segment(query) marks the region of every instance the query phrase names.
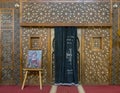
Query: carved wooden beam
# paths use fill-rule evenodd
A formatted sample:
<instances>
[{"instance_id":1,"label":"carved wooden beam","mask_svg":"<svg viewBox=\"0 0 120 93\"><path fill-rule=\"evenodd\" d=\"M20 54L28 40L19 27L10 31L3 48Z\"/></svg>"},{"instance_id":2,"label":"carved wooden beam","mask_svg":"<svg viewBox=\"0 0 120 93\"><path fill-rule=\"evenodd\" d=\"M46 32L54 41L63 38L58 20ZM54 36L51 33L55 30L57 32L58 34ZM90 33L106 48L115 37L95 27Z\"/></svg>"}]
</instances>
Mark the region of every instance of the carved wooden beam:
<instances>
[{"instance_id":1,"label":"carved wooden beam","mask_svg":"<svg viewBox=\"0 0 120 93\"><path fill-rule=\"evenodd\" d=\"M113 25L109 23L108 24L102 23L104 24L96 23L87 23L89 24L85 23L79 23L81 24L73 23L55 23L57 24L53 23L55 24L47 23L21 23L20 25L25 27L26 26L38 26L49 27L62 26L71 26L82 27L93 26L102 27L100 26L105 27L111 27Z\"/></svg>"}]
</instances>

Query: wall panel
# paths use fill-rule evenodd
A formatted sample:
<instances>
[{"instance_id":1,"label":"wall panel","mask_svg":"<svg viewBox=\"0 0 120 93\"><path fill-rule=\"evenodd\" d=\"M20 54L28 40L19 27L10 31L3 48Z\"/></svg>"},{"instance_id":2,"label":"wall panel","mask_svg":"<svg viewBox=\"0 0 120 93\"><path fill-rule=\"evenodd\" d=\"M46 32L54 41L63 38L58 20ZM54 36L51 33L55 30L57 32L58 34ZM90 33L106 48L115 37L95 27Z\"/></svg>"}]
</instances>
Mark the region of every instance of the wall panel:
<instances>
[{"instance_id":1,"label":"wall panel","mask_svg":"<svg viewBox=\"0 0 120 93\"><path fill-rule=\"evenodd\" d=\"M19 26L20 28L19 21L19 8L15 8L14 5L18 2L1 2L0 5L0 34L0 63L1 64L0 69L0 75L1 79L0 77L1 84L19 84L20 82L20 60L19 62L20 56L20 51L19 53L20 49L19 46L20 46L19 39L20 35L19 34Z\"/></svg>"},{"instance_id":2,"label":"wall panel","mask_svg":"<svg viewBox=\"0 0 120 93\"><path fill-rule=\"evenodd\" d=\"M27 53L29 49L35 49L36 47L36 46L31 47L33 48L28 47L30 46L30 39L31 35L32 37L36 36L40 37L40 41L39 42L33 41L33 43L35 42L37 44L41 43L39 44L42 46L37 46L37 50L38 49L42 49L43 51L42 65L43 71L43 78L42 76L43 83L50 83L51 81L51 68L50 70L51 66L51 58L50 60L51 54L50 56L51 52L50 53L51 49L50 42L51 34L51 30L50 28L46 28L36 27L35 28L25 27L26 28L22 28L22 33L21 37L22 41L22 51L21 49L22 53L22 60L23 68L25 68L26 63ZM38 79L38 77L29 77L28 82L28 83L33 84L39 84L39 82L35 79ZM33 83L31 79L35 80L33 81Z\"/></svg>"},{"instance_id":3,"label":"wall panel","mask_svg":"<svg viewBox=\"0 0 120 93\"><path fill-rule=\"evenodd\" d=\"M120 84L120 50L119 52L120 48L119 45L120 41L119 43L120 38L117 33L117 32L120 28L120 1L119 0L115 0L117 1L113 3L113 28L112 26L113 30L113 33L112 31L113 37L113 41L112 56L112 84ZM116 6L118 7L115 7Z\"/></svg>"},{"instance_id":4,"label":"wall panel","mask_svg":"<svg viewBox=\"0 0 120 93\"><path fill-rule=\"evenodd\" d=\"M57 26L63 25L61 26L81 26L81 28L79 28L82 32L82 39L81 37L82 45L82 50L78 50L83 54L81 57L82 66L80 70L83 73L80 73L80 77L83 84L109 84L110 82L111 77L112 79L111 85L112 84L120 84L120 68L120 58L120 54L119 50L120 50L119 38L120 38L117 34L118 29L120 29L119 23L120 11L119 12L120 5L120 1L118 0L114 0L113 4L108 0L64 0L50 0L47 2L45 2L49 0L34 0L36 1L34 3L33 0L21 0L20 5L21 10L19 12L19 6L18 8L14 7L17 2L19 5L19 0L1 0L0 5L0 9L3 8L13 8L14 11L13 15L14 19L13 18L14 22L13 30L9 30L9 33L5 29L3 32L4 26L0 29L0 42L1 40L0 47L0 65L1 63L0 71L1 69L0 75L0 79L4 81L4 80L8 79L12 82L6 81L8 82L2 82L2 84L20 84L20 81L22 81L22 69L24 66L26 54L29 47L28 40L27 42L29 36L26 35L40 35L40 37L44 38L42 39L42 43L45 47L41 46L45 50L44 57L45 64L44 65L44 72L43 77L45 78L42 82L47 83L51 82L51 79L48 79L49 75L51 77L52 75L50 71L51 71L52 67L50 62L51 62L51 53L46 51L51 51L50 46L52 42L50 34L51 28L46 27L46 28L39 27L21 27L21 41L23 42L20 42L20 33L19 28L20 30L19 18L21 18L21 23L29 23L33 26L34 26L34 23L37 23L37 26L46 26L44 25L50 26L50 23L54 29L55 24ZM101 40L103 43L102 50L98 51L91 50L92 46L88 43L89 39L93 42L98 42L99 45ZM110 29L112 28L105 28L105 26L111 26L112 21L113 22L112 27L113 28L112 33L113 37L112 39L113 43L112 46L111 46L110 42L111 42L111 35ZM111 52L110 47L112 47L112 63L111 65L110 58ZM6 44L12 47L12 55L11 53L11 49L5 47ZM104 56L98 57L104 53L103 50L107 53L104 54L106 55L103 59L103 57ZM110 76L111 72L110 71L110 67L112 64L112 76ZM94 27L84 28L84 26L96 26L98 27ZM110 51L105 50L105 48L105 46L110 49L108 50ZM96 36L91 39L91 34ZM31 77L28 81L32 84L31 79ZM6 43L7 39L11 42L7 43ZM117 4L117 7L114 7L115 4ZM6 60L10 62L7 64L6 61ZM6 64L9 66L8 68L7 66L6 68ZM103 68L103 72L99 72L102 70ZM93 76L90 76L92 72ZM106 75L104 76L100 76L104 74ZM101 35L105 35L106 37L105 37ZM22 47L23 51L19 49L21 49ZM7 50L7 55L5 54L6 52ZM21 55L20 57L20 53L21 51ZM10 67L11 66L15 66L14 67ZM12 76L12 80L10 80L11 78ZM12 37L12 41L9 40L11 40ZM10 2L5 2L8 1ZM29 2L24 2L27 1ZM112 13L113 10L113 15ZM1 16L0 19L1 21ZM46 37L41 37L44 36ZM95 44L97 47L96 43ZM88 50L87 52L85 51ZM21 64L20 62L21 59Z\"/></svg>"},{"instance_id":5,"label":"wall panel","mask_svg":"<svg viewBox=\"0 0 120 93\"><path fill-rule=\"evenodd\" d=\"M78 26L80 25L85 26L86 24L101 25L109 25L111 22L111 16L110 18L111 12L110 10L111 6L111 2L66 2L33 2L23 2L22 5L22 16L21 20L22 24L20 25L24 26L26 22L26 25L31 24L31 26L35 24L40 24L37 26L41 25L44 26L44 25L51 26L49 25L57 26L61 26L59 25L66 26L64 25L71 26Z\"/></svg>"},{"instance_id":6,"label":"wall panel","mask_svg":"<svg viewBox=\"0 0 120 93\"><path fill-rule=\"evenodd\" d=\"M100 28L86 28L82 29L82 31L84 34L84 40L82 41L83 43L83 47L82 51L83 53L82 57L83 55L82 70L82 82L85 84L93 84L97 85L106 84L106 85L110 83L110 71L111 67L110 64L111 62L110 57L111 51L110 53L111 49L110 46L111 38L110 34L111 32L109 28L104 28L98 27ZM100 47L101 46L103 47Z\"/></svg>"},{"instance_id":7,"label":"wall panel","mask_svg":"<svg viewBox=\"0 0 120 93\"><path fill-rule=\"evenodd\" d=\"M111 43L110 45L111 39L111 28L107 28L104 26L111 26L111 2L108 0L103 2L102 0L100 1L90 1L84 0L86 1L76 2L71 2L73 1L67 2L60 1L58 2L52 2L54 1L48 2L47 1L41 2L43 1L39 2L24 2L20 3L22 4L21 12L22 10L21 19L21 26L23 26L23 27L22 31L24 28L24 26L29 26L31 27L28 32L31 32L29 31L35 28L31 26L52 26L54 29L54 26L81 26L82 28L78 28L82 31L82 39L80 35L79 39L82 41L82 46L81 46L83 50L79 49L79 51L82 55L80 61L81 59L82 65L81 64L81 63L78 65L82 66L79 70L79 77L80 81L84 84L110 84L111 78L111 66L110 68L111 61L110 57L111 53ZM97 49L90 49L95 45L95 47L96 47L100 45L100 51L94 51ZM96 44L89 45L89 41L88 39L89 39ZM102 55L106 52L105 56L99 56ZM92 57L92 54L96 57L97 58ZM92 76L91 77L91 72L94 75ZM90 35L94 36L96 37L91 37ZM90 55L90 57L86 58L86 57ZM85 25L86 27L87 28L83 28ZM88 28L87 27L87 26L92 26ZM87 47L91 47L89 48L87 50ZM27 40L26 43L24 44L27 44ZM23 52L26 53L27 51ZM103 67L100 66L104 65L103 66ZM103 70L103 72L100 71ZM96 26L98 27L93 27ZM99 68L98 70L96 69ZM91 71L90 73L88 72ZM84 39L84 43L83 41ZM87 52L88 50L88 54Z\"/></svg>"}]
</instances>

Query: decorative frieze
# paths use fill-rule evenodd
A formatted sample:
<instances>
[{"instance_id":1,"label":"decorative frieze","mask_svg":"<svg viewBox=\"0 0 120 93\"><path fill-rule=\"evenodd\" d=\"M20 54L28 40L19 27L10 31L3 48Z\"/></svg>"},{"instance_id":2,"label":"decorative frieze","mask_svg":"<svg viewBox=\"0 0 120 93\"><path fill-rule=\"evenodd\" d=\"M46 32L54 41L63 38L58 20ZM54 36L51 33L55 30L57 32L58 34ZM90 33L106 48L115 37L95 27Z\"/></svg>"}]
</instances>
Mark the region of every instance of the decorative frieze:
<instances>
[{"instance_id":1,"label":"decorative frieze","mask_svg":"<svg viewBox=\"0 0 120 93\"><path fill-rule=\"evenodd\" d=\"M78 24L88 23L101 23L99 24L106 23L110 23L110 2L93 2L95 3L87 2L66 2L35 2L23 2L22 5L22 23L46 23L50 24L63 23L74 23Z\"/></svg>"}]
</instances>

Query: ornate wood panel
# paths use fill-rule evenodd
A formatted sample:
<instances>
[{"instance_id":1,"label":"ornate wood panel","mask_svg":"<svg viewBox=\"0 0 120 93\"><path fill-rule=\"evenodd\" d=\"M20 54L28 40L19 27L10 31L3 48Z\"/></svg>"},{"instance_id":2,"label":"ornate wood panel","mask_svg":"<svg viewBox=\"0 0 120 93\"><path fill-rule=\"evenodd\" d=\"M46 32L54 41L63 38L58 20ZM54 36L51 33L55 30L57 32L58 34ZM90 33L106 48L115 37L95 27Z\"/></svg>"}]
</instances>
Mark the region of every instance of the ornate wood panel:
<instances>
[{"instance_id":1,"label":"ornate wood panel","mask_svg":"<svg viewBox=\"0 0 120 93\"><path fill-rule=\"evenodd\" d=\"M120 8L118 8L118 28L116 32L116 47L115 45L116 49L117 53L116 51L116 58L115 56L116 62L113 64L116 64L116 68L113 69L116 69L116 74L118 75L115 75L117 79L117 84L120 84L120 36L118 36L117 32L120 28Z\"/></svg>"},{"instance_id":2,"label":"ornate wood panel","mask_svg":"<svg viewBox=\"0 0 120 93\"><path fill-rule=\"evenodd\" d=\"M118 42L119 36L118 38L117 32L119 28L119 14L120 16L119 12L120 4L119 2L114 2L113 5L113 28L112 26L113 31L112 32L113 36L112 41L113 39L112 50L112 83L115 84L120 84L119 81L120 83L119 75L120 77L120 68L119 70L120 64L120 60L118 46ZM116 1L118 0L113 0Z\"/></svg>"},{"instance_id":3,"label":"ornate wood panel","mask_svg":"<svg viewBox=\"0 0 120 93\"><path fill-rule=\"evenodd\" d=\"M112 32L113 36L113 42L112 57L112 83L115 84L120 84L120 48L119 44L120 44L119 42L120 38L117 33L117 32L120 28L120 1L118 0L114 0L117 1L113 3L113 34Z\"/></svg>"},{"instance_id":4,"label":"ornate wood panel","mask_svg":"<svg viewBox=\"0 0 120 93\"><path fill-rule=\"evenodd\" d=\"M100 28L86 28L82 29L82 30L84 37L82 52L83 53L82 58L83 56L82 63L82 82L85 84L108 84L110 83L111 71L110 73L111 65L110 67L111 61L110 59L111 55L111 33L110 28L104 28L98 27ZM93 40L93 39L95 39L94 43ZM97 43L97 47L96 45ZM101 46L103 47L100 47Z\"/></svg>"},{"instance_id":5,"label":"ornate wood panel","mask_svg":"<svg viewBox=\"0 0 120 93\"><path fill-rule=\"evenodd\" d=\"M8 68L4 65L5 66L0 67L1 68L0 71L0 75L1 79L3 79L2 85L3 84L12 84L10 83L19 84L20 82L20 59L19 61L20 57L20 34L19 27L20 29L19 18L19 7L16 8L15 5L16 3L20 3L18 2L17 1L19 0L2 0L0 3L0 9L2 9L2 11L0 10L1 11L0 14L0 19L1 19L1 16L3 16L5 17L2 17L3 19L4 20L0 20L0 22L0 26L1 25L1 21L2 23L2 28L0 27L0 55L1 55L0 58L0 62L1 60L0 64L2 65L1 61L2 62L5 64L5 61L8 62L9 67ZM4 78L6 78L9 80L5 82L3 81L7 80ZM11 80L9 78L11 78L15 80ZM8 78L7 78L7 75L9 75ZM3 60L3 55L4 57L4 58ZM16 1L17 2L13 2L15 1ZM7 47L8 46L9 46L11 47ZM9 74L4 74L7 73ZM10 50L8 49L10 48ZM4 55L2 54L6 54ZM12 63L11 61L12 59ZM3 72L3 76L2 74ZM10 2L7 2L8 1ZM3 69L5 70L2 70Z\"/></svg>"},{"instance_id":6,"label":"ornate wood panel","mask_svg":"<svg viewBox=\"0 0 120 93\"><path fill-rule=\"evenodd\" d=\"M50 41L51 37L51 29L49 28L41 28L37 27L33 28L25 27L26 28L22 28L22 32L21 36L22 42L21 41L22 46L22 50L20 50L24 53L22 53L22 57L23 61L22 59L23 68L25 67L27 54L29 48L30 49L42 49L43 51L43 56L42 60L43 58L42 62L43 61L42 65L43 71L43 83L50 83L51 81L51 51L50 53L51 49ZM38 77L34 78L32 76L30 77L29 78L27 82L31 84L39 84L37 78L38 80ZM32 47L29 47L31 43L29 42L32 42ZM38 46L39 45L41 46ZM31 80L32 79L34 80Z\"/></svg>"},{"instance_id":7,"label":"ornate wood panel","mask_svg":"<svg viewBox=\"0 0 120 93\"><path fill-rule=\"evenodd\" d=\"M54 26L76 26L80 25L84 27L85 26L98 26L98 28L101 26L110 26L109 23L111 23L111 2L107 0L108 1L102 2L104 1L96 2L89 2L86 0L86 2L47 2L22 2L21 5L22 5L21 10L22 14L21 15L21 22L23 23L22 26L47 26L45 25L50 26L49 24L51 24ZM93 29L92 33L94 31L94 33L98 34L94 37L93 37L90 38L92 42L95 42L91 45L90 45L90 49L95 52L98 50L100 50L96 52L103 54L100 51L104 50L104 37L102 36L100 36L98 32L96 32L93 30L97 30L100 31L100 29ZM82 80L85 84L107 84L110 82L108 78L110 78L110 69L109 65L110 63L110 58L109 59L109 61L106 62L107 66L105 69L108 69L102 73L105 73L106 75L104 79L107 79L103 82L101 82L103 79L103 77L99 77L100 75L96 74L94 75L98 75L94 78L99 78L96 83L95 82L95 80L91 81L91 82L84 80L85 77L86 79L86 76L82 78L83 80ZM87 72L91 69L88 68L87 71L84 71L84 66L86 67L85 63L79 70L79 75L82 71L82 73L89 73ZM99 61L97 58L98 63L103 64L105 60ZM107 56L108 57L110 57L110 51L109 49L109 52ZM91 76L90 77L88 74L87 79L90 80ZM101 34L107 34L107 32L101 32ZM90 33L86 33L86 37L89 36ZM82 59L82 62L87 61L84 59ZM91 60L91 67L93 63L92 62ZM80 53L84 53L84 51L83 51ZM58 25L53 25L53 24L57 24ZM90 63L89 62L88 66L90 65ZM81 75L79 78L81 79ZM27 0L26 0L24 1L29 1ZM95 49L91 49L91 48L93 48ZM79 51L81 51L80 48ZM94 65L97 66L97 65L98 64ZM94 68L97 69L97 67ZM101 81L98 81L100 80L101 78ZM84 31L86 30L85 28ZM78 25L76 25L77 23ZM90 27L89 29L91 29ZM108 39L110 39L109 37ZM101 69L103 69L102 67ZM100 72L99 70L98 72ZM85 75L87 74L83 74ZM67 24L69 25L66 25ZM32 31L32 28L31 29ZM108 29L107 30L108 32ZM27 45L27 42L26 43ZM94 46L95 45L97 46ZM81 63L80 64L81 66ZM54 81L54 78L53 79Z\"/></svg>"},{"instance_id":8,"label":"ornate wood panel","mask_svg":"<svg viewBox=\"0 0 120 93\"><path fill-rule=\"evenodd\" d=\"M0 2L16 2L20 0L18 0L0 0Z\"/></svg>"},{"instance_id":9,"label":"ornate wood panel","mask_svg":"<svg viewBox=\"0 0 120 93\"><path fill-rule=\"evenodd\" d=\"M21 14L21 19L23 15L23 20L22 22L36 22L40 23L43 22L43 27L45 25L44 23L54 22L53 23L57 24L56 21L60 23L71 23L68 25L76 25L78 22L78 25L84 26L87 25L83 23L85 23L92 24L94 27L97 22L98 22L97 26L109 26L107 25L111 20L110 18L112 15L113 19L113 33L112 31L113 39L112 58L112 84L120 84L119 81L120 83L120 59L119 54L120 56L119 48L120 44L119 43L119 38L117 34L117 32L120 26L118 25L120 24L119 21L118 23L120 14L119 12L120 4L120 0L73 0L34 0L36 3L34 4L33 0L6 0L1 0L0 4L0 8L14 8L14 13L10 12L15 16L11 16L15 18L14 23L14 28L12 31L11 26L8 26L7 30L5 30L6 27L4 26L3 25L1 29L1 20L0 23L0 65L1 63L0 70L0 80L1 80L5 81L6 79L11 80L4 83L8 83L7 84L15 82L17 84L19 84L20 78L20 74L18 73L22 71L22 65L19 60L20 58L20 46L19 39L20 41L19 22L19 17ZM19 8L15 8L15 4L18 3L19 5L19 1L20 1L20 5L21 11L19 11ZM37 47L39 46L35 46L37 41L36 39L32 39L33 44L36 48ZM9 50L5 47L8 45L15 48L13 50L13 48ZM101 40L99 39L98 40L103 41L105 39L100 36L95 37L97 38L102 38ZM44 15L41 17L35 17L35 16L38 10L38 16ZM114 1L113 4L113 6L111 2L112 7L110 7L110 1ZM88 81L84 81L84 79L83 78L83 83L88 84ZM2 13L5 14L4 12L0 13L0 21L1 19L1 15ZM14 40L10 41L11 40L8 38L13 38L14 36ZM12 67L9 67L13 65L14 65L14 71ZM30 1L29 3L25 2L21 2L24 1ZM6 43L6 41L9 39L10 42ZM48 13L43 11L47 9ZM113 9L113 15L110 13ZM7 67L5 62L9 61L7 65ZM84 29L80 28L81 29L84 31L86 31L84 27ZM56 16L60 16L61 19L59 20L60 19ZM86 68L85 64L82 68ZM42 4L42 6L39 6L39 3ZM11 51L14 51L13 53L10 54ZM4 56L8 58L3 59ZM45 3L47 2L45 1L49 1L49 3ZM30 17L29 15L29 11L31 15ZM14 43L9 43L14 41ZM7 52L9 53L5 54L7 50ZM9 32L8 29L8 28L10 28ZM4 37L4 36L8 36L9 37ZM95 38L93 40L95 40L97 42ZM103 46L104 44L103 42L103 44L101 43ZM84 62L83 58L82 61L83 62ZM21 65L21 69L20 71L20 67ZM41 2L38 3L38 1L39 1ZM13 58L14 55L14 59L11 59ZM26 21L24 21L25 18ZM31 27L33 25L32 23ZM39 26L39 25L40 24L36 25ZM61 25L64 26L64 24ZM11 56L13 57L11 58L10 55ZM84 58L86 57L84 56L83 56ZM84 70L85 69L81 70L84 71ZM99 75L95 76L98 77L98 76ZM89 85L91 83L90 81ZM102 50L98 51L99 52ZM12 60L13 62L10 61ZM3 67L1 66L4 65ZM4 74L7 73L9 74ZM116 6L117 4L117 8ZM50 6L50 10L49 8Z\"/></svg>"},{"instance_id":10,"label":"ornate wood panel","mask_svg":"<svg viewBox=\"0 0 120 93\"><path fill-rule=\"evenodd\" d=\"M23 24L20 24L23 26L28 24L24 24L25 23L27 23L32 26L33 24L38 26L39 25L43 26L46 25L51 25L56 24L56 26L61 26L59 25L65 26L67 24L72 26L79 25L85 26L87 24L91 24L96 25L96 24L104 26L105 24L105 26L111 23L111 10L110 12L111 6L111 2L107 2L109 1L105 2L66 2L68 3L64 2L22 2L22 15L21 21ZM37 23L39 24L37 25L36 23Z\"/></svg>"},{"instance_id":11,"label":"ornate wood panel","mask_svg":"<svg viewBox=\"0 0 120 93\"><path fill-rule=\"evenodd\" d=\"M0 62L1 66L0 64L1 68L0 66L1 70L0 68L1 73L0 76L1 76L0 80L1 78L2 83L6 83L13 84L14 82L14 59L13 61L14 57L14 9L10 9L6 8L5 10L4 8L2 9L1 7L0 12L0 41L1 39L0 45L1 49L0 47L1 51L0 49L1 54L0 57Z\"/></svg>"}]
</instances>

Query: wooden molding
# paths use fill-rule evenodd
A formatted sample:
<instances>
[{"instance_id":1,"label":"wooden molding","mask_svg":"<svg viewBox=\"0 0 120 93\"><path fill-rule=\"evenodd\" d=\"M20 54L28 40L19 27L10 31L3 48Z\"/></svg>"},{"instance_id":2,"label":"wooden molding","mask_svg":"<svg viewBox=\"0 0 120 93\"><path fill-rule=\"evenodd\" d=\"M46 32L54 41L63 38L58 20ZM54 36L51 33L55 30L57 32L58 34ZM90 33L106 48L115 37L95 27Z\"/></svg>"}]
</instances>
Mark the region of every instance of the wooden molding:
<instances>
[{"instance_id":1,"label":"wooden molding","mask_svg":"<svg viewBox=\"0 0 120 93\"><path fill-rule=\"evenodd\" d=\"M110 0L23 0L24 3L24 1L27 2L110 2Z\"/></svg>"},{"instance_id":2,"label":"wooden molding","mask_svg":"<svg viewBox=\"0 0 120 93\"><path fill-rule=\"evenodd\" d=\"M19 2L19 0L0 0L0 2Z\"/></svg>"},{"instance_id":3,"label":"wooden molding","mask_svg":"<svg viewBox=\"0 0 120 93\"><path fill-rule=\"evenodd\" d=\"M53 23L54 24L50 23L23 23L19 24L23 27L25 27L29 26L27 27L31 26L29 27L33 26L33 27L37 26L41 27L40 26L44 27L48 27L61 26L70 26L83 27L88 27L86 26L90 27L88 26L94 26L101 27L99 26L106 27L110 27L113 25L110 23L101 23L103 24L99 23L55 23L57 24Z\"/></svg>"},{"instance_id":4,"label":"wooden molding","mask_svg":"<svg viewBox=\"0 0 120 93\"><path fill-rule=\"evenodd\" d=\"M112 0L112 2L120 2L120 0Z\"/></svg>"}]
</instances>

